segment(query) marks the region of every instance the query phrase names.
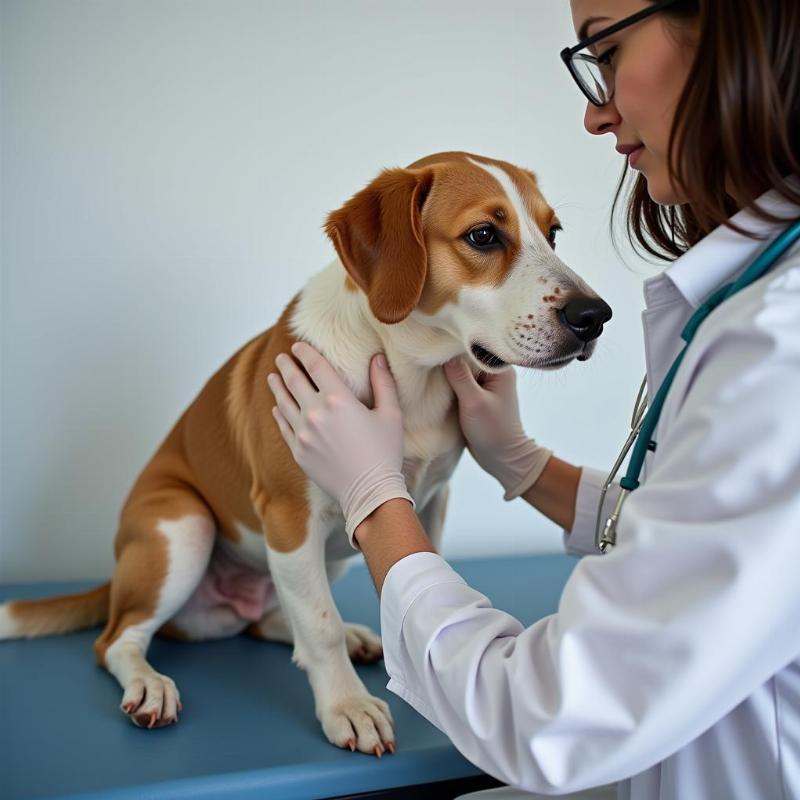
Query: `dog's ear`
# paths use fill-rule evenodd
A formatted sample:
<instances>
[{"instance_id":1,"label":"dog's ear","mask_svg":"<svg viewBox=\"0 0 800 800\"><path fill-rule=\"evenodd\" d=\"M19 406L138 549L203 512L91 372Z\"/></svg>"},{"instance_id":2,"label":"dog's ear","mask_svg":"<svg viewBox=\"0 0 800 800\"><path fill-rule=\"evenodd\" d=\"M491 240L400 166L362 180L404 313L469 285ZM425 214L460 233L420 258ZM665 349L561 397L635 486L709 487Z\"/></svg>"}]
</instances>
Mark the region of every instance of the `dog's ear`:
<instances>
[{"instance_id":1,"label":"dog's ear","mask_svg":"<svg viewBox=\"0 0 800 800\"><path fill-rule=\"evenodd\" d=\"M329 214L324 227L352 280L366 293L372 313L383 323L396 323L406 318L418 302L424 286L427 269L427 253L422 231L421 210L433 182L433 170L429 168L415 169L396 169L384 171L364 189L355 195L341 208Z\"/></svg>"}]
</instances>

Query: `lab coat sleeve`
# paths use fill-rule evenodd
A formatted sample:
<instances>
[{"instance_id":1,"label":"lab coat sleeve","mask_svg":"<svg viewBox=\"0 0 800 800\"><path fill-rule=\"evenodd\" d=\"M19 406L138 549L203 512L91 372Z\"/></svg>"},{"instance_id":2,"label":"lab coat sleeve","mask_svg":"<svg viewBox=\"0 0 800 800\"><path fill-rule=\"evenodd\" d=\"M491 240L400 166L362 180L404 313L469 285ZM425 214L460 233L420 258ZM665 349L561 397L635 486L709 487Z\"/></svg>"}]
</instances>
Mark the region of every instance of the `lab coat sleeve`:
<instances>
[{"instance_id":1,"label":"lab coat sleeve","mask_svg":"<svg viewBox=\"0 0 800 800\"><path fill-rule=\"evenodd\" d=\"M599 504L606 473L583 466L577 492L573 525L569 532L564 531L564 545L567 552L572 555L579 556L598 553L595 544L595 530ZM609 487L604 500L601 518L603 524L613 509L620 485L616 482Z\"/></svg>"},{"instance_id":2,"label":"lab coat sleeve","mask_svg":"<svg viewBox=\"0 0 800 800\"><path fill-rule=\"evenodd\" d=\"M800 397L800 296L747 327L738 323L718 331L683 362L690 376L667 431L660 434L659 453L644 485L628 498L619 525L619 545L608 555L583 557L565 584L557 613L526 628L472 588L438 555L418 552L397 562L388 573L381 597L381 619L388 687L440 728L469 760L501 780L529 791L563 793L619 780L641 772L695 739L800 653L800 581L797 576L800 548L800 430L796 399Z\"/></svg>"}]
</instances>

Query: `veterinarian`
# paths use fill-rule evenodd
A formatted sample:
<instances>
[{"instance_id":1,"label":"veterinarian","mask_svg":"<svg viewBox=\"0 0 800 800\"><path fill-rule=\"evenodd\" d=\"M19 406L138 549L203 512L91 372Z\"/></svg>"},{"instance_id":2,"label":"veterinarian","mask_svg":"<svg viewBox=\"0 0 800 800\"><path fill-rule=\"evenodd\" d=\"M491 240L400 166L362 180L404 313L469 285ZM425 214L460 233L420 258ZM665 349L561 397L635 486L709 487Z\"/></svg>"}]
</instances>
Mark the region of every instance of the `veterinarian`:
<instances>
[{"instance_id":1,"label":"veterinarian","mask_svg":"<svg viewBox=\"0 0 800 800\"><path fill-rule=\"evenodd\" d=\"M524 791L558 794L618 782L620 798L694 800L800 798L800 248L797 237L800 203L800 7L796 0L571 0L578 45L561 54L587 101L584 125L590 134L609 134L637 177L628 204L630 238L672 263L646 282L643 320L650 419L638 440L645 471L621 479L628 499L619 504L619 483L610 484L601 504L606 472L570 465L522 433L512 368L477 380L462 358L443 366L458 399L461 426L472 456L506 488L525 484L524 500L564 528L567 550L583 556L564 587L558 612L525 628L468 585L430 546L402 481L402 416L390 371L380 354L370 364L375 407L363 406L316 351L300 342L292 350L315 384L309 382L292 359L283 359L280 374L293 392L282 392L274 413L297 462L315 482L339 499L381 596L381 626L390 688L448 735L460 751L483 770Z\"/></svg>"}]
</instances>

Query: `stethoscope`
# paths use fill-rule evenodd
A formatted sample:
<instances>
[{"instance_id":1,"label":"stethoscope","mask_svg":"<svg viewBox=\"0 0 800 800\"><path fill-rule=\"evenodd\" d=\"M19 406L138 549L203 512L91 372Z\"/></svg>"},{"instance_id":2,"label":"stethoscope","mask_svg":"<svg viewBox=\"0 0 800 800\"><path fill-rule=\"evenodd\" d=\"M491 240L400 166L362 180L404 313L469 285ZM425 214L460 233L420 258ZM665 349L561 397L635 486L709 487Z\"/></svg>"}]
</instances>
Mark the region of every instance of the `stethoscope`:
<instances>
[{"instance_id":1,"label":"stethoscope","mask_svg":"<svg viewBox=\"0 0 800 800\"><path fill-rule=\"evenodd\" d=\"M670 367L649 408L646 393L646 377L642 382L634 406L631 422L631 431L602 488L595 529L595 546L603 554L616 544L617 526L623 504L627 496L639 486L639 477L647 451L656 451L656 443L653 436L666 396L672 384L674 377L699 326L711 312L726 300L761 277L772 268L800 237L800 219L789 226L761 252L736 280L719 288L701 305L688 321L681 333L685 345ZM601 531L602 509L607 492L631 447L633 451L625 476L620 480L620 491L614 508Z\"/></svg>"}]
</instances>

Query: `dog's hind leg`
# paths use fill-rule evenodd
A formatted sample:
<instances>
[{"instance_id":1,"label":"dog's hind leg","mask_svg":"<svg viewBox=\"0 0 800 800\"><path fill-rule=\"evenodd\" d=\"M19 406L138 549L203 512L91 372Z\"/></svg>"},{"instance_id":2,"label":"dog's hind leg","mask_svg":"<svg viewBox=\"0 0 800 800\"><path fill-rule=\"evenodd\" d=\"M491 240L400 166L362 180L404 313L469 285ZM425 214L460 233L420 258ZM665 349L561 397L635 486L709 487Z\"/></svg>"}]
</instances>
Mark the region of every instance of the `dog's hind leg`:
<instances>
[{"instance_id":1,"label":"dog's hind leg","mask_svg":"<svg viewBox=\"0 0 800 800\"><path fill-rule=\"evenodd\" d=\"M97 659L119 682L123 690L121 709L140 727L160 727L176 721L181 706L178 690L172 679L157 672L146 660L146 652L153 635L181 609L202 579L208 564L215 538L215 522L207 507L196 495L184 488L163 488L159 491L141 495L125 507L116 546L117 564L112 582L108 624L94 645Z\"/></svg>"}]
</instances>

